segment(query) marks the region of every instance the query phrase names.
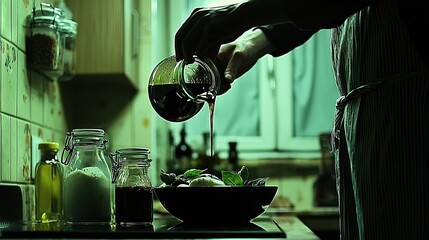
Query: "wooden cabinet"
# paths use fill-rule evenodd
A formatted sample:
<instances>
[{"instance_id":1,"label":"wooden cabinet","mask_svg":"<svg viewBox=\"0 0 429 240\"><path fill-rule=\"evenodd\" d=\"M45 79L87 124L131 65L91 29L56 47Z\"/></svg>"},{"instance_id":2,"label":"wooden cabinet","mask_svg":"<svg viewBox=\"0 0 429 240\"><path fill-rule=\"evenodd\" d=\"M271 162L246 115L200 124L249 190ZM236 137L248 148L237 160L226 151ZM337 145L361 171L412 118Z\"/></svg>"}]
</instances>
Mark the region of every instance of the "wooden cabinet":
<instances>
[{"instance_id":1,"label":"wooden cabinet","mask_svg":"<svg viewBox=\"0 0 429 240\"><path fill-rule=\"evenodd\" d=\"M77 74L75 78L88 80L95 79L102 81L110 81L124 83L130 83L133 87L137 89L139 85L138 76L138 61L139 55L138 51L139 27L139 0L67 0L66 3L73 13L73 18L78 24L78 31L76 43L77 55L76 70Z\"/></svg>"},{"instance_id":2,"label":"wooden cabinet","mask_svg":"<svg viewBox=\"0 0 429 240\"><path fill-rule=\"evenodd\" d=\"M123 109L128 109L139 89L139 70L138 65L140 56L138 51L139 47L139 18L140 0L65 0L66 5L73 12L73 18L78 24L78 31L76 41L76 75L71 81L61 82L62 94L66 113L68 128L101 128L107 130L119 120L131 118L130 112Z\"/></svg>"}]
</instances>

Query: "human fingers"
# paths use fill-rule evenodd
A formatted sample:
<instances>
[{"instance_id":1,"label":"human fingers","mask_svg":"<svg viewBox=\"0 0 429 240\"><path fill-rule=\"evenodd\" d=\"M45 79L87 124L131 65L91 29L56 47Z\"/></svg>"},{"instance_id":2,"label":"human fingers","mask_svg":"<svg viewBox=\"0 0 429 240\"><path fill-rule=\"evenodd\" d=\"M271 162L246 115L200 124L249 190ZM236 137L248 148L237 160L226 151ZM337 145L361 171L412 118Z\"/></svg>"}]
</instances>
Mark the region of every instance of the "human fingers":
<instances>
[{"instance_id":1,"label":"human fingers","mask_svg":"<svg viewBox=\"0 0 429 240\"><path fill-rule=\"evenodd\" d=\"M212 55L216 55L219 48L221 40L225 34L223 34L224 28L219 28L218 23L222 21L217 13L220 9L215 7L211 8L196 8L191 15L182 25L176 33L175 38L175 42L176 60L179 61L183 59L189 63L193 63L195 54L202 58Z\"/></svg>"},{"instance_id":2,"label":"human fingers","mask_svg":"<svg viewBox=\"0 0 429 240\"><path fill-rule=\"evenodd\" d=\"M195 8L190 15L180 27L177 31L175 35L175 51L176 61L179 61L185 58L187 61L193 61L192 54L192 49L190 49L184 48L183 43L187 37L186 41L190 41L188 33L194 28L196 24L199 20L204 14L204 9L202 8ZM191 54L188 53L188 51L191 51ZM186 54L186 58L185 57Z\"/></svg>"},{"instance_id":3,"label":"human fingers","mask_svg":"<svg viewBox=\"0 0 429 240\"><path fill-rule=\"evenodd\" d=\"M191 33L190 31L189 35L194 35L199 34L199 40L194 46L196 50L196 54L203 57L208 56L216 50L218 50L222 44L231 42L239 36L247 29L247 23L248 23L242 15L238 9L240 6L240 3L233 4L215 7L212 8L207 11L205 16L202 17L198 23L201 27L195 28L200 30L200 32Z\"/></svg>"},{"instance_id":4,"label":"human fingers","mask_svg":"<svg viewBox=\"0 0 429 240\"><path fill-rule=\"evenodd\" d=\"M202 8L195 11L193 13L182 26L176 34L175 41L175 47L177 58L177 60L181 60L182 58L188 61L193 61L192 56L195 54L201 57L207 57L213 49L219 49L219 46L223 43L230 42L241 34L247 27L248 22L243 19L237 10L240 4L232 4L223 6L207 8Z\"/></svg>"},{"instance_id":5,"label":"human fingers","mask_svg":"<svg viewBox=\"0 0 429 240\"><path fill-rule=\"evenodd\" d=\"M223 45L222 46L219 52L219 57L226 63L224 71L224 76L227 81L231 84L234 80L240 77L244 74L251 68L254 66L258 59L252 52L252 48L249 47L252 45L247 44L240 40L238 40L231 43Z\"/></svg>"},{"instance_id":6,"label":"human fingers","mask_svg":"<svg viewBox=\"0 0 429 240\"><path fill-rule=\"evenodd\" d=\"M236 49L237 46L233 44L222 45L220 52L217 59L217 65L218 69L221 74L221 87L219 91L219 95L220 95L226 92L231 88L231 84L238 78L246 72L255 64L255 60L249 60L248 56L244 53Z\"/></svg>"}]
</instances>

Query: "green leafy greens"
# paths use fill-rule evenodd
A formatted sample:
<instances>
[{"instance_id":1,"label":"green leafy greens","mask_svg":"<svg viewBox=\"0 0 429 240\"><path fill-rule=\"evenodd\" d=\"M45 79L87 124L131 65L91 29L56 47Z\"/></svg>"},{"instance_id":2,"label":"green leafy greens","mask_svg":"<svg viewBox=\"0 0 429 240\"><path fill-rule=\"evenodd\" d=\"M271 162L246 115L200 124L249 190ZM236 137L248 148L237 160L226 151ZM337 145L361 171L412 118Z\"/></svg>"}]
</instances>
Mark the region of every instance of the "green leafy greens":
<instances>
[{"instance_id":1,"label":"green leafy greens","mask_svg":"<svg viewBox=\"0 0 429 240\"><path fill-rule=\"evenodd\" d=\"M226 185L231 186L265 186L266 182L269 178L259 178L252 180L249 179L250 175L249 170L246 166L242 166L242 167L238 172L234 171L221 170L221 179L216 176L212 174L204 173L207 169L199 170L201 169L190 169L186 171L182 174L177 175L174 173L168 173L161 169L160 177L162 182L166 185L170 186L189 185L192 180L199 179L213 179L220 180Z\"/></svg>"}]
</instances>

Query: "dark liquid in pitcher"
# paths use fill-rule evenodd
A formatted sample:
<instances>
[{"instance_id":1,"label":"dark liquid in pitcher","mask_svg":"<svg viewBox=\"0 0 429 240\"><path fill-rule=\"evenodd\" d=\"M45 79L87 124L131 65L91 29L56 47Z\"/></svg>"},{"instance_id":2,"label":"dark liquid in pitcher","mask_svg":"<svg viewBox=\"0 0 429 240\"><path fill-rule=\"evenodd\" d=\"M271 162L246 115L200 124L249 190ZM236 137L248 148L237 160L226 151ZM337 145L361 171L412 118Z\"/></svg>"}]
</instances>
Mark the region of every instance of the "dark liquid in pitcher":
<instances>
[{"instance_id":1,"label":"dark liquid in pitcher","mask_svg":"<svg viewBox=\"0 0 429 240\"><path fill-rule=\"evenodd\" d=\"M204 102L194 102L185 96L181 88L178 84L161 84L157 85L149 85L148 90L149 98L153 107L160 116L168 121L177 122L188 120L200 111L204 105ZM210 84L187 84L190 91L197 95L208 91Z\"/></svg>"},{"instance_id":2,"label":"dark liquid in pitcher","mask_svg":"<svg viewBox=\"0 0 429 240\"><path fill-rule=\"evenodd\" d=\"M115 190L116 218L116 222L121 225L141 225L139 224L147 225L153 223L153 192L152 188L146 187L117 187Z\"/></svg>"}]
</instances>

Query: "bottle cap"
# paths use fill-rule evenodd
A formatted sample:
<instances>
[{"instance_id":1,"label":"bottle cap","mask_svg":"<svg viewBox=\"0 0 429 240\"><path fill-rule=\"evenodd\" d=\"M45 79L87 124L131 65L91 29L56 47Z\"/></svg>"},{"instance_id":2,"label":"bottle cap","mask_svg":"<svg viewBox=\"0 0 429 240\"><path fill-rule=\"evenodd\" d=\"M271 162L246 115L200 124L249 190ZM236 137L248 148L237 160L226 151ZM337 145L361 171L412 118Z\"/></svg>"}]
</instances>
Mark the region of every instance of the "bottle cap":
<instances>
[{"instance_id":1,"label":"bottle cap","mask_svg":"<svg viewBox=\"0 0 429 240\"><path fill-rule=\"evenodd\" d=\"M55 142L43 142L39 144L38 147L39 150L59 150L59 143Z\"/></svg>"}]
</instances>

